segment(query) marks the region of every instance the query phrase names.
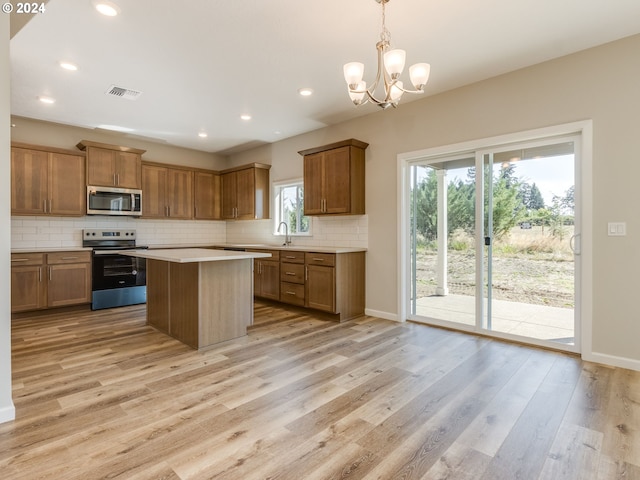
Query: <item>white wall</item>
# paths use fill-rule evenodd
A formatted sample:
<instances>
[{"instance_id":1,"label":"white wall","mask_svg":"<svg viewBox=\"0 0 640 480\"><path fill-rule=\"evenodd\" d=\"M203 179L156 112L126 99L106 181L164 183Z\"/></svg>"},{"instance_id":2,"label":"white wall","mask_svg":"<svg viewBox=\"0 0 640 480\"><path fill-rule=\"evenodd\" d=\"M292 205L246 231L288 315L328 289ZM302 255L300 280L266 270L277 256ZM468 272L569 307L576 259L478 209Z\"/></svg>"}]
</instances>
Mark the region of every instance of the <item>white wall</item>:
<instances>
[{"instance_id":1,"label":"white wall","mask_svg":"<svg viewBox=\"0 0 640 480\"><path fill-rule=\"evenodd\" d=\"M593 118L593 271L593 352L598 360L640 367L640 320L635 299L640 269L640 218L638 214L637 183L640 176L640 151L637 140L640 129L640 60L640 34L625 39L414 102L401 104L397 110L380 111L374 114L232 156L231 163L238 164L254 161L272 164L273 178L302 176L302 161L297 151L354 137L370 144L366 152L366 195L368 226L367 282L367 307L370 311L387 312L391 318L397 314L397 209L396 176L397 154ZM627 221L627 237L607 237L608 221Z\"/></svg>"},{"instance_id":2,"label":"white wall","mask_svg":"<svg viewBox=\"0 0 640 480\"><path fill-rule=\"evenodd\" d=\"M0 19L0 162L0 249L1 253L0 258L0 423L15 419L15 409L12 401L11 390L11 327L10 304L10 219L10 94L9 27L9 15L1 14Z\"/></svg>"}]
</instances>

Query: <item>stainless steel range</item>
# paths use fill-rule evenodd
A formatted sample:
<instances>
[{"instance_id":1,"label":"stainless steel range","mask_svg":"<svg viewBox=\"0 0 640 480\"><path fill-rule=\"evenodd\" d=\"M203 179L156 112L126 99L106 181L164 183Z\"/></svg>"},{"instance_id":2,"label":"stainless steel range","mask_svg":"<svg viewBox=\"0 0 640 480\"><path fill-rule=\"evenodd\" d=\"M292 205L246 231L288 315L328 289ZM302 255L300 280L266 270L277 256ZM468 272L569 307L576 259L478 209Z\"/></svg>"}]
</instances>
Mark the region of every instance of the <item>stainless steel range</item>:
<instances>
[{"instance_id":1,"label":"stainless steel range","mask_svg":"<svg viewBox=\"0 0 640 480\"><path fill-rule=\"evenodd\" d=\"M92 258L92 310L146 303L146 260L121 254L117 251L132 249L146 249L136 245L136 232L132 229L83 229L83 247L93 247Z\"/></svg>"}]
</instances>

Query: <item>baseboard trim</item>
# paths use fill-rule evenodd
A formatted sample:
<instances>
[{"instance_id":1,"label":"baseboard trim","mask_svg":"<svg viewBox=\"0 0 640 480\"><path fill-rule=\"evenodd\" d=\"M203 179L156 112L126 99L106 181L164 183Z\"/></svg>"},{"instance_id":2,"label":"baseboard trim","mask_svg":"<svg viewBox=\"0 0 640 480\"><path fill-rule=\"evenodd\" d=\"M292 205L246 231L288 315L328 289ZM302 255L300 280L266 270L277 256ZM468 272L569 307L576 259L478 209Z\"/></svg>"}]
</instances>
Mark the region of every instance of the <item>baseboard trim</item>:
<instances>
[{"instance_id":1,"label":"baseboard trim","mask_svg":"<svg viewBox=\"0 0 640 480\"><path fill-rule=\"evenodd\" d=\"M398 319L398 315L392 313L381 311L370 309L365 309L365 314L369 316L372 316L388 320L399 322L401 322L402 321Z\"/></svg>"},{"instance_id":2,"label":"baseboard trim","mask_svg":"<svg viewBox=\"0 0 640 480\"><path fill-rule=\"evenodd\" d=\"M638 371L640 371L640 361L632 359L594 352L589 353L584 353L581 358L586 361L598 363L610 366L618 367Z\"/></svg>"},{"instance_id":3,"label":"baseboard trim","mask_svg":"<svg viewBox=\"0 0 640 480\"><path fill-rule=\"evenodd\" d=\"M12 403L11 405L0 408L0 423L3 423L15 420L15 407Z\"/></svg>"}]
</instances>

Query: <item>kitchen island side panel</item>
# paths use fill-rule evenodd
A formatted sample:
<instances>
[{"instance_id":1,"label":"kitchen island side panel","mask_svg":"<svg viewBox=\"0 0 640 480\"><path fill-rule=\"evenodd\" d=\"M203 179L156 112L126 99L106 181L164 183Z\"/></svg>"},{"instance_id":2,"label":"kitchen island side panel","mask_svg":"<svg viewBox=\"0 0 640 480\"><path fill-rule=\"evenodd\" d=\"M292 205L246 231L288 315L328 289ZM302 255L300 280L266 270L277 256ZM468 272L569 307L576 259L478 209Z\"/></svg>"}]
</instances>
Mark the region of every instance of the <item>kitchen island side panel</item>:
<instances>
[{"instance_id":1,"label":"kitchen island side panel","mask_svg":"<svg viewBox=\"0 0 640 480\"><path fill-rule=\"evenodd\" d=\"M240 259L218 262L205 262L199 263L199 281L200 317L199 348L246 335L248 326L253 324L253 259Z\"/></svg>"}]
</instances>

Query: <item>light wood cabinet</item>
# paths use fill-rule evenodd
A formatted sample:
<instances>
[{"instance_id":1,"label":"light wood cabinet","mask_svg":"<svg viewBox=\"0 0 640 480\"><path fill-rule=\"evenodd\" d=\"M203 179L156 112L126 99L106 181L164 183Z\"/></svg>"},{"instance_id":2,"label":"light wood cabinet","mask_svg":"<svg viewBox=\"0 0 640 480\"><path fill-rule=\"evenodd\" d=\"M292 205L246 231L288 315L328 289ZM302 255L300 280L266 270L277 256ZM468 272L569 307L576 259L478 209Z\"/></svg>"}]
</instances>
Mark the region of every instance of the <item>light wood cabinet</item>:
<instances>
[{"instance_id":1,"label":"light wood cabinet","mask_svg":"<svg viewBox=\"0 0 640 480\"><path fill-rule=\"evenodd\" d=\"M305 306L305 277L304 252L286 250L281 253L280 278L280 301L294 305Z\"/></svg>"},{"instance_id":2,"label":"light wood cabinet","mask_svg":"<svg viewBox=\"0 0 640 480\"><path fill-rule=\"evenodd\" d=\"M221 171L222 218L238 220L255 219L269 219L269 173L270 165L258 164L252 164L245 166Z\"/></svg>"},{"instance_id":3,"label":"light wood cabinet","mask_svg":"<svg viewBox=\"0 0 640 480\"><path fill-rule=\"evenodd\" d=\"M193 174L192 170L171 168L155 164L143 163L142 168L142 189L143 193L142 210L143 218L190 219L193 215Z\"/></svg>"},{"instance_id":4,"label":"light wood cabinet","mask_svg":"<svg viewBox=\"0 0 640 480\"><path fill-rule=\"evenodd\" d=\"M194 171L194 218L205 220L216 220L221 218L221 180L220 175L212 172L198 171Z\"/></svg>"},{"instance_id":5,"label":"light wood cabinet","mask_svg":"<svg viewBox=\"0 0 640 480\"><path fill-rule=\"evenodd\" d=\"M365 214L365 150L369 144L353 139L297 152L304 158L304 215L344 215Z\"/></svg>"},{"instance_id":6,"label":"light wood cabinet","mask_svg":"<svg viewBox=\"0 0 640 480\"><path fill-rule=\"evenodd\" d=\"M280 300L280 260L279 251L275 250L252 250L254 252L269 253L273 256L266 258L254 259L254 296L274 300Z\"/></svg>"},{"instance_id":7,"label":"light wood cabinet","mask_svg":"<svg viewBox=\"0 0 640 480\"><path fill-rule=\"evenodd\" d=\"M11 151L11 203L12 215L36 215L81 216L86 215L86 201L85 160L84 156L63 150L22 144L13 143Z\"/></svg>"},{"instance_id":8,"label":"light wood cabinet","mask_svg":"<svg viewBox=\"0 0 640 480\"><path fill-rule=\"evenodd\" d=\"M142 188L141 157L145 150L106 144L84 140L77 144L78 148L87 152L87 184L94 186L103 186L138 189Z\"/></svg>"},{"instance_id":9,"label":"light wood cabinet","mask_svg":"<svg viewBox=\"0 0 640 480\"><path fill-rule=\"evenodd\" d=\"M47 307L57 307L81 304L91 302L91 257L89 252L62 252L47 254Z\"/></svg>"},{"instance_id":10,"label":"light wood cabinet","mask_svg":"<svg viewBox=\"0 0 640 480\"><path fill-rule=\"evenodd\" d=\"M46 307L46 295L45 282L43 281L44 255L40 253L29 253L25 254L11 254L11 312L20 312L40 309Z\"/></svg>"},{"instance_id":11,"label":"light wood cabinet","mask_svg":"<svg viewBox=\"0 0 640 480\"><path fill-rule=\"evenodd\" d=\"M72 252L11 254L11 313L19 312L89 303L91 302L91 253L84 251Z\"/></svg>"},{"instance_id":12,"label":"light wood cabinet","mask_svg":"<svg viewBox=\"0 0 640 480\"><path fill-rule=\"evenodd\" d=\"M337 313L336 308L336 272L335 265L336 255L332 254L306 253L305 258L306 279L305 288L306 306L308 307L333 313Z\"/></svg>"}]
</instances>

